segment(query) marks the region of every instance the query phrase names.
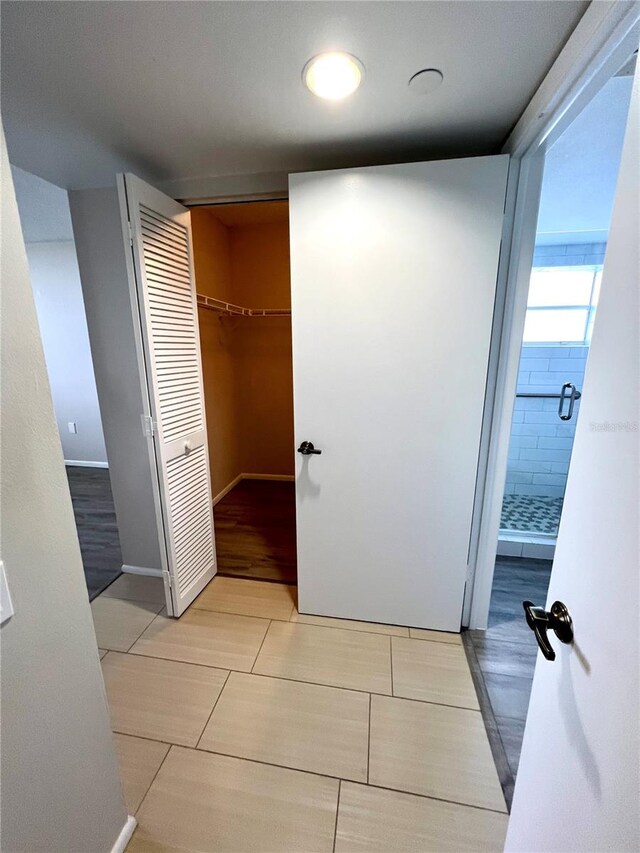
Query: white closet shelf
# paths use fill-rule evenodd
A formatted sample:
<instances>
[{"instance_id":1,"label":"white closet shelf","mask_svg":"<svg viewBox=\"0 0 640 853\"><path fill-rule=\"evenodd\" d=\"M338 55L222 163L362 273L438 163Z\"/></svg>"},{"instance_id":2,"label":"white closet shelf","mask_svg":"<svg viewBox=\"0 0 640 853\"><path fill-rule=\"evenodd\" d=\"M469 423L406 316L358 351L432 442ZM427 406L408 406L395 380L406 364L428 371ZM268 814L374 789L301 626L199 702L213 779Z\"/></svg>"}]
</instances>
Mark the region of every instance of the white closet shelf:
<instances>
[{"instance_id":1,"label":"white closet shelf","mask_svg":"<svg viewBox=\"0 0 640 853\"><path fill-rule=\"evenodd\" d=\"M199 307L215 311L221 314L232 316L245 316L249 317L262 316L291 316L291 309L270 308L260 309L242 307L225 301L210 297L201 294L197 294L197 303Z\"/></svg>"}]
</instances>

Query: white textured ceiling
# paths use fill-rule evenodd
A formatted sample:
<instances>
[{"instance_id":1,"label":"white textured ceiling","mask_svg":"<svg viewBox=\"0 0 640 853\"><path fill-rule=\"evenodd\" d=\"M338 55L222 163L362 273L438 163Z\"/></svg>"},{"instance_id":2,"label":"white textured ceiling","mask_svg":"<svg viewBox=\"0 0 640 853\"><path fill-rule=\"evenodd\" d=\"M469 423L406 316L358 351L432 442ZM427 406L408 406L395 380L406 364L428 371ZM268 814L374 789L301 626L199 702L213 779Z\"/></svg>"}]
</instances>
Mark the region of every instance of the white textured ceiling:
<instances>
[{"instance_id":1,"label":"white textured ceiling","mask_svg":"<svg viewBox=\"0 0 640 853\"><path fill-rule=\"evenodd\" d=\"M497 152L589 3L578 0L525 0L449 2L172 2L20 2L2 2L2 108L11 159L17 165L68 189L112 184L114 172L128 169L156 182L204 176L305 170L444 155ZM352 98L337 104L316 99L301 86L301 70L308 57L326 49L344 49L357 55L366 67L366 82ZM409 76L425 67L436 67L444 71L444 85L423 99L408 91Z\"/></svg>"}]
</instances>

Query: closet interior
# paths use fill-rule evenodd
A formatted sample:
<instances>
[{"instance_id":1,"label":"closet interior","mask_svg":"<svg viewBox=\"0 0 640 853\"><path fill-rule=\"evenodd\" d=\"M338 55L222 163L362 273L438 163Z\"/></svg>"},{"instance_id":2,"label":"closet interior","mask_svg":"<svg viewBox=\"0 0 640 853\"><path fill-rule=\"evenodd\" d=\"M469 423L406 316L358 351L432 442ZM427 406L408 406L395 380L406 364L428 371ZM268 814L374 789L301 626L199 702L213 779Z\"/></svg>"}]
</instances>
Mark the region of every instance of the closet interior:
<instances>
[{"instance_id":1,"label":"closet interior","mask_svg":"<svg viewBox=\"0 0 640 853\"><path fill-rule=\"evenodd\" d=\"M196 207L191 209L192 237L212 488L218 574L286 583L296 583L296 554L291 313L288 206L286 200Z\"/></svg>"}]
</instances>

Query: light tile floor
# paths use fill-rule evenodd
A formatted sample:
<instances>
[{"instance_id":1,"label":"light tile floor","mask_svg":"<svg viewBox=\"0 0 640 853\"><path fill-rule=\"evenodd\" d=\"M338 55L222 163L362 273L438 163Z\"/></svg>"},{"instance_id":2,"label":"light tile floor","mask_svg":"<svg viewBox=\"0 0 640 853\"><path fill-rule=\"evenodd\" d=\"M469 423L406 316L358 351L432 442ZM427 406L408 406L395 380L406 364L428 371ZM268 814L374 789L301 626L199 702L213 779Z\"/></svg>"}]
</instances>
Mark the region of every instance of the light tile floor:
<instances>
[{"instance_id":1,"label":"light tile floor","mask_svg":"<svg viewBox=\"0 0 640 853\"><path fill-rule=\"evenodd\" d=\"M161 608L160 581L143 578L113 586L92 604L105 681L126 800L139 825L127 850L148 853L282 851L286 853L406 851L502 851L507 821L506 808L459 635L297 614L294 587L238 579L216 578L180 620L168 619Z\"/></svg>"}]
</instances>

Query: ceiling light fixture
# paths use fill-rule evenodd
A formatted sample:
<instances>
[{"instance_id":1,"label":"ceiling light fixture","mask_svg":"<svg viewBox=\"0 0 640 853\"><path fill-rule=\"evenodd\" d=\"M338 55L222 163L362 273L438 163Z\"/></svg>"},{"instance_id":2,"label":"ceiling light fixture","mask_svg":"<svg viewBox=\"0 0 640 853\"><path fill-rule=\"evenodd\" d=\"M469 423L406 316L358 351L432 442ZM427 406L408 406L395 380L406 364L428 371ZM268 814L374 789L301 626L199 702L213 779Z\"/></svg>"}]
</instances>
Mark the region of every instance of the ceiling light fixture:
<instances>
[{"instance_id":1,"label":"ceiling light fixture","mask_svg":"<svg viewBox=\"0 0 640 853\"><path fill-rule=\"evenodd\" d=\"M309 60L304 67L302 76L305 86L314 94L324 99L333 100L340 100L353 93L362 83L364 76L364 65L354 56L344 52L330 52L318 55Z\"/></svg>"}]
</instances>

